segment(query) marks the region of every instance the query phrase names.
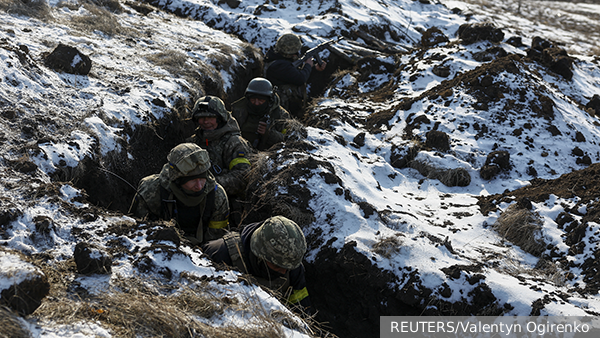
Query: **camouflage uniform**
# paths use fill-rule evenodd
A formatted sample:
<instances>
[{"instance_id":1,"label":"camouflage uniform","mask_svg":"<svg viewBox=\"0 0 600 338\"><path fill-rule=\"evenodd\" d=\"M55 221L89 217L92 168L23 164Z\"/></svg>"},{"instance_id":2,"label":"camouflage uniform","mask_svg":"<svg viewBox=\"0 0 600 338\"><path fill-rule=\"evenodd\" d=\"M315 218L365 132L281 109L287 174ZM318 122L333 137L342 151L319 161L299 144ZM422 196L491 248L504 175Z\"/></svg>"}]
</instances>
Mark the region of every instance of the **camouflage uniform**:
<instances>
[{"instance_id":1,"label":"camouflage uniform","mask_svg":"<svg viewBox=\"0 0 600 338\"><path fill-rule=\"evenodd\" d=\"M305 312L312 313L311 303L306 286L305 272L302 260L307 247L304 235L296 223L282 216L274 216L262 222L246 225L240 234L232 232L220 239L208 242L202 246L202 250L212 260L217 263L224 263L229 266L236 268L241 272L251 275L253 281L271 290L279 292L292 305L300 306ZM268 268L266 261L288 270L284 275Z\"/></svg>"},{"instance_id":2,"label":"camouflage uniform","mask_svg":"<svg viewBox=\"0 0 600 338\"><path fill-rule=\"evenodd\" d=\"M140 181L137 192L132 202L130 210L136 216L142 218L174 220L177 225L194 244L200 244L206 241L219 238L227 233L228 226L229 208L228 199L224 189L216 182L214 176L208 171L210 164L207 152L194 144L186 143L177 146L170 151L168 158L169 162L164 165L160 173L145 177ZM184 177L206 177L206 184L200 193L190 194L184 192L178 181Z\"/></svg>"},{"instance_id":3,"label":"camouflage uniform","mask_svg":"<svg viewBox=\"0 0 600 338\"><path fill-rule=\"evenodd\" d=\"M218 128L214 130L204 130L199 127L195 130L195 134L185 141L197 144L208 151L212 165L210 169L217 181L225 190L230 196L240 195L244 192L247 184L245 176L250 168L250 163L246 156L251 152L251 147L247 141L243 139L237 121L232 117L230 112L226 111L221 100L215 97L208 97L197 100L201 102L207 98L211 99L210 104L218 100L220 106L214 110L221 122ZM199 115L192 111L193 116Z\"/></svg>"},{"instance_id":4,"label":"camouflage uniform","mask_svg":"<svg viewBox=\"0 0 600 338\"><path fill-rule=\"evenodd\" d=\"M278 40L276 44L273 48L269 49L265 57L264 76L276 87L276 91L280 98L282 107L291 113L294 117L299 117L307 98L306 84L312 71L312 66L305 64L300 68L296 68L292 63L295 57L299 55L302 44L299 38L293 34L284 34Z\"/></svg>"},{"instance_id":5,"label":"camouflage uniform","mask_svg":"<svg viewBox=\"0 0 600 338\"><path fill-rule=\"evenodd\" d=\"M287 121L291 119L289 113L279 105L279 97L275 94L271 100L266 114L257 113L253 110L250 102L247 97L243 97L236 101L232 105L232 116L236 119L240 126L242 136L257 150L265 150L277 143L284 142L288 126ZM256 132L260 121L265 121L267 124L267 130L263 136Z\"/></svg>"}]
</instances>

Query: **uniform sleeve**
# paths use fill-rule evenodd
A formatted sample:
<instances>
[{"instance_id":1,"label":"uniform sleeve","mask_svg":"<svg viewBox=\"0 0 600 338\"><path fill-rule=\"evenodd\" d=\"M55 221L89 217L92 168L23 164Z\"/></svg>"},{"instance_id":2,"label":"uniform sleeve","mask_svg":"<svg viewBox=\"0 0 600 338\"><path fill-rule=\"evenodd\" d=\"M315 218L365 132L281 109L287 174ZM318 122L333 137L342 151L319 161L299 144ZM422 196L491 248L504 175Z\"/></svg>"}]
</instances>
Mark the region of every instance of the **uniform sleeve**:
<instances>
[{"instance_id":1,"label":"uniform sleeve","mask_svg":"<svg viewBox=\"0 0 600 338\"><path fill-rule=\"evenodd\" d=\"M247 157L250 153L250 147L247 142L239 135L234 135L229 138L226 148L226 153L227 155L226 162L228 166L228 171L216 177L217 181L229 194L236 195L243 193L246 187L247 183L246 175L250 168L250 162Z\"/></svg>"},{"instance_id":2,"label":"uniform sleeve","mask_svg":"<svg viewBox=\"0 0 600 338\"><path fill-rule=\"evenodd\" d=\"M299 267L295 269L290 271L290 284L292 287L292 293L288 298L288 302L293 305L299 306L309 314L313 312L312 304L309 297L308 291L306 286L304 265L300 265Z\"/></svg>"},{"instance_id":3,"label":"uniform sleeve","mask_svg":"<svg viewBox=\"0 0 600 338\"><path fill-rule=\"evenodd\" d=\"M136 217L141 218L147 217L150 213L150 211L145 201L139 193L136 193L136 194L133 199L131 205L129 209L129 213L134 213L132 214Z\"/></svg>"},{"instance_id":4,"label":"uniform sleeve","mask_svg":"<svg viewBox=\"0 0 600 338\"><path fill-rule=\"evenodd\" d=\"M151 175L143 178L139 183L137 191L130 206L129 212L133 214L136 217L150 219L158 219L160 216L160 199L158 191L159 183L158 184L159 175Z\"/></svg>"},{"instance_id":5,"label":"uniform sleeve","mask_svg":"<svg viewBox=\"0 0 600 338\"><path fill-rule=\"evenodd\" d=\"M236 120L240 126L244 124L246 117L243 113L243 109L239 108L244 105L245 105L244 99L240 99L238 100L232 104L232 112L231 110L232 115Z\"/></svg>"},{"instance_id":6,"label":"uniform sleeve","mask_svg":"<svg viewBox=\"0 0 600 338\"><path fill-rule=\"evenodd\" d=\"M215 193L214 209L211 216L206 233L206 240L208 241L217 239L222 237L228 232L229 228L229 204L226 192L224 190L221 186L217 185L217 189Z\"/></svg>"},{"instance_id":7,"label":"uniform sleeve","mask_svg":"<svg viewBox=\"0 0 600 338\"><path fill-rule=\"evenodd\" d=\"M223 263L231 266L232 264L231 258L228 251L227 246L222 238L218 239L212 240L202 245L201 249L203 253L207 255L209 259L216 263Z\"/></svg>"}]
</instances>

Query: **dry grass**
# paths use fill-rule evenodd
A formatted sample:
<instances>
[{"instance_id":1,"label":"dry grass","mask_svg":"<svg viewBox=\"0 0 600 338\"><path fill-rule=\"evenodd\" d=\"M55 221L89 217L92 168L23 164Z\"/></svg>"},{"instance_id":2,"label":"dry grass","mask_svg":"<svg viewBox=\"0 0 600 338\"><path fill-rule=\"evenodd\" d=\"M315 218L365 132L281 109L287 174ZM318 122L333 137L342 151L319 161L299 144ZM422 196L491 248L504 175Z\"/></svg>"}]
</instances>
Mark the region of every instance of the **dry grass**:
<instances>
[{"instance_id":1,"label":"dry grass","mask_svg":"<svg viewBox=\"0 0 600 338\"><path fill-rule=\"evenodd\" d=\"M10 310L4 307L0 307L0 337L20 338L31 337L30 333L24 328L19 321L19 316Z\"/></svg>"},{"instance_id":2,"label":"dry grass","mask_svg":"<svg viewBox=\"0 0 600 338\"><path fill-rule=\"evenodd\" d=\"M396 236L392 236L383 238L372 246L372 251L380 255L385 258L390 259L394 255L398 253L403 242Z\"/></svg>"},{"instance_id":3,"label":"dry grass","mask_svg":"<svg viewBox=\"0 0 600 338\"><path fill-rule=\"evenodd\" d=\"M273 314L262 308L259 301L255 299L248 299L247 303L242 304L235 298L218 295L217 291L209 287L207 282L196 288L191 288L178 285L171 286L156 284L140 278L130 278L121 280L107 292L97 295L83 298L71 297L51 297L34 313L37 317L60 324L75 323L81 321L95 321L118 337L232 337L281 337L283 334L281 326L295 321L286 314L277 313ZM219 321L226 310L241 314L247 313L246 317L253 318L255 324L239 327L224 320L224 326L219 327L206 324L203 318Z\"/></svg>"},{"instance_id":4,"label":"dry grass","mask_svg":"<svg viewBox=\"0 0 600 338\"><path fill-rule=\"evenodd\" d=\"M516 204L512 204L499 217L492 227L504 238L508 241L518 246L526 252L538 257L544 252L546 245L541 238L541 229L542 221L539 215L528 210L521 208Z\"/></svg>"},{"instance_id":5,"label":"dry grass","mask_svg":"<svg viewBox=\"0 0 600 338\"><path fill-rule=\"evenodd\" d=\"M292 166L280 171L273 173L273 162L270 156L276 156L277 150L271 152L265 151L252 155L249 159L253 165L246 176L249 183L247 189L247 196L251 196L251 200L252 208L246 213L250 213L267 207L269 215L283 215L292 220L301 226L312 223L315 219L313 214L309 211L297 206L297 199L301 199L307 197L295 196L290 198L279 194L279 187L289 187L299 174L301 165Z\"/></svg>"},{"instance_id":6,"label":"dry grass","mask_svg":"<svg viewBox=\"0 0 600 338\"><path fill-rule=\"evenodd\" d=\"M50 8L45 0L0 0L0 9L8 13L21 15L26 16L44 21L48 21L53 18L51 12Z\"/></svg>"},{"instance_id":7,"label":"dry grass","mask_svg":"<svg viewBox=\"0 0 600 338\"><path fill-rule=\"evenodd\" d=\"M215 68L198 59L192 59L182 52L173 50L165 50L154 54L146 55L145 58L151 63L167 71L172 74L182 78L189 84L192 91L196 91L200 88L198 95L201 96L206 95L205 82L210 82L212 87L217 87L218 96L223 96L224 94L222 77Z\"/></svg>"},{"instance_id":8,"label":"dry grass","mask_svg":"<svg viewBox=\"0 0 600 338\"><path fill-rule=\"evenodd\" d=\"M89 32L98 31L102 32L110 36L132 34L130 30L121 26L116 16L109 10L104 7L91 3L85 3L84 6L88 14L80 16L72 16L68 24L80 30Z\"/></svg>"},{"instance_id":9,"label":"dry grass","mask_svg":"<svg viewBox=\"0 0 600 338\"><path fill-rule=\"evenodd\" d=\"M287 141L285 142L298 141L306 139L307 135L306 127L300 122L293 118L288 121L286 134L287 136Z\"/></svg>"},{"instance_id":10,"label":"dry grass","mask_svg":"<svg viewBox=\"0 0 600 338\"><path fill-rule=\"evenodd\" d=\"M510 256L505 256L500 263L498 270L503 273L517 277L526 275L538 280L542 280L560 287L566 285L565 273L556 263L544 259L540 259L534 268L527 267L523 266L519 260Z\"/></svg>"}]
</instances>

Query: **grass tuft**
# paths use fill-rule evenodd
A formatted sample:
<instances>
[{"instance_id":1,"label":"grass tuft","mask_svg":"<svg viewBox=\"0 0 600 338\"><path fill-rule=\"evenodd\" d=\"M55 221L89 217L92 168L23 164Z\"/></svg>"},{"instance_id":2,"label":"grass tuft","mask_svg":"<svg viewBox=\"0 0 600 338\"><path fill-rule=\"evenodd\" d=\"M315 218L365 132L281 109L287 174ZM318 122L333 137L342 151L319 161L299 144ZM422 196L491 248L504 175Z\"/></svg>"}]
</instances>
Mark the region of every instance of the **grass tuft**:
<instances>
[{"instance_id":1,"label":"grass tuft","mask_svg":"<svg viewBox=\"0 0 600 338\"><path fill-rule=\"evenodd\" d=\"M383 238L372 246L372 251L380 255L385 258L390 259L393 255L398 253L403 242L396 236L392 236Z\"/></svg>"},{"instance_id":2,"label":"grass tuft","mask_svg":"<svg viewBox=\"0 0 600 338\"><path fill-rule=\"evenodd\" d=\"M16 14L38 19L44 21L50 21L53 17L51 13L51 10L46 0L0 0L0 9L8 13L12 14Z\"/></svg>"},{"instance_id":3,"label":"grass tuft","mask_svg":"<svg viewBox=\"0 0 600 338\"><path fill-rule=\"evenodd\" d=\"M526 252L538 257L545 251L546 244L542 239L541 232L542 226L542 221L539 215L527 209L519 207L518 204L512 204L502 213L492 227L504 238L508 241L518 246Z\"/></svg>"},{"instance_id":4,"label":"grass tuft","mask_svg":"<svg viewBox=\"0 0 600 338\"><path fill-rule=\"evenodd\" d=\"M177 284L169 285L139 277L133 278L114 279L110 288L105 292L95 295L85 293L78 296L60 297L50 297L36 310L35 315L43 320L53 321L58 324L69 324L81 321L95 321L116 336L123 337L207 337L226 338L249 337L279 337L283 335L282 326L295 321L291 316L272 315L270 311L261 306L261 302L249 296L247 302L221 294L206 281L188 286ZM247 313L248 318L253 318L253 324L240 327L224 318L233 313ZM215 322L223 322L222 326L209 325ZM53 292L61 292L54 288Z\"/></svg>"},{"instance_id":5,"label":"grass tuft","mask_svg":"<svg viewBox=\"0 0 600 338\"><path fill-rule=\"evenodd\" d=\"M0 308L0 336L4 337L17 338L24 338L31 337L31 334L20 324L19 316L9 309L2 306Z\"/></svg>"}]
</instances>

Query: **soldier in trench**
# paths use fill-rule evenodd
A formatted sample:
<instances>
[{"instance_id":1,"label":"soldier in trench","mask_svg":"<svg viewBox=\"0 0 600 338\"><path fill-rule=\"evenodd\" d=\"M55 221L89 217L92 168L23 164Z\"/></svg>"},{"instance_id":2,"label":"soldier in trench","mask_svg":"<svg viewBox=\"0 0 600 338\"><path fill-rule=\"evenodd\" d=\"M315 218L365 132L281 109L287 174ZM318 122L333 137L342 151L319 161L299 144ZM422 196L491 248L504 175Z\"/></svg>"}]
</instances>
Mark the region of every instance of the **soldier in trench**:
<instances>
[{"instance_id":1,"label":"soldier in trench","mask_svg":"<svg viewBox=\"0 0 600 338\"><path fill-rule=\"evenodd\" d=\"M231 232L219 239L208 242L202 246L202 250L212 260L217 263L222 263L249 275L254 282L278 293L296 310L312 315L314 311L307 291L304 266L302 264L303 257L307 249L306 239L300 227L294 221L282 216L273 216L264 221L245 225L241 233Z\"/></svg>"},{"instance_id":2,"label":"soldier in trench","mask_svg":"<svg viewBox=\"0 0 600 338\"><path fill-rule=\"evenodd\" d=\"M195 144L208 151L211 163L210 170L218 182L225 190L229 199L231 215L230 220L234 227L240 224L243 207L238 199L243 197L247 183L246 175L251 166L248 156L252 150L250 144L242 137L237 121L226 108L222 100L214 96L205 96L197 100L191 112L192 118L198 125L194 133L187 141Z\"/></svg>"},{"instance_id":3,"label":"soldier in trench","mask_svg":"<svg viewBox=\"0 0 600 338\"><path fill-rule=\"evenodd\" d=\"M209 240L220 238L228 232L229 203L226 193L222 186L216 182L215 178L209 170L210 166L210 159L207 151L192 143L182 143L171 150L167 157L168 162L163 167L160 173L145 177L140 181L137 192L133 199L129 212L142 219L155 219L174 220L176 225L183 231L186 238L190 240L192 244L199 245Z\"/></svg>"},{"instance_id":4,"label":"soldier in trench","mask_svg":"<svg viewBox=\"0 0 600 338\"><path fill-rule=\"evenodd\" d=\"M239 123L242 135L256 150L264 150L268 149L275 144L285 140L291 118L288 112L279 105L279 97L273 90L273 86L267 79L258 77L251 80L246 88L244 97L240 98L232 104L232 115Z\"/></svg>"},{"instance_id":5,"label":"soldier in trench","mask_svg":"<svg viewBox=\"0 0 600 338\"><path fill-rule=\"evenodd\" d=\"M313 67L318 71L323 71L328 63L316 64L312 58L308 58L300 68L296 68L292 63L300 57L302 43L300 37L292 33L288 33L279 37L274 47L268 50L264 60L265 63L264 72L265 77L276 87L276 91L280 98L282 107L291 113L292 116L299 118L304 109L304 106L307 101L307 93L306 84L312 71Z\"/></svg>"}]
</instances>

